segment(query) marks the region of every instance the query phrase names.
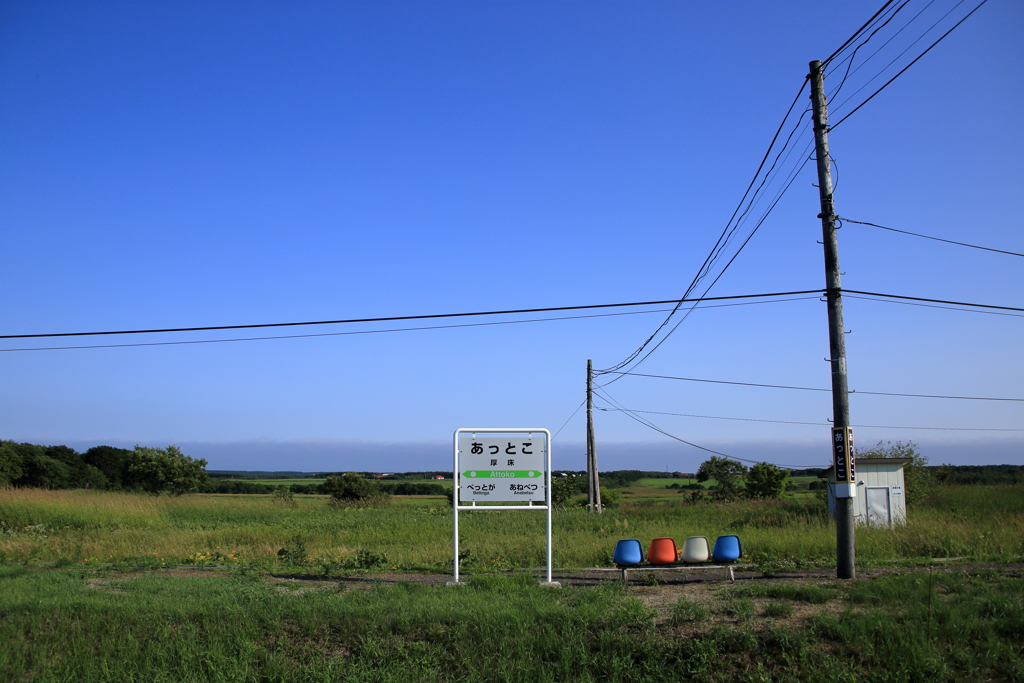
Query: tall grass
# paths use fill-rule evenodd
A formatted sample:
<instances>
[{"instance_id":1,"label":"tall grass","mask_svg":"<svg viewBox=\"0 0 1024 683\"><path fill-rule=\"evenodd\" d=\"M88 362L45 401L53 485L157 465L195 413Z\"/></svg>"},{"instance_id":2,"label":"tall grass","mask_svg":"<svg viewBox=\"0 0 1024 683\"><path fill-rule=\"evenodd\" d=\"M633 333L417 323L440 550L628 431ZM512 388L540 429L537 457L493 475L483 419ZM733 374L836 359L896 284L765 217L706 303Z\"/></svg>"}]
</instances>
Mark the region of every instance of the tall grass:
<instances>
[{"instance_id":1,"label":"tall grass","mask_svg":"<svg viewBox=\"0 0 1024 683\"><path fill-rule=\"evenodd\" d=\"M446 571L451 562L452 530L451 510L441 499L404 500L390 507L331 509L322 497L296 497L298 508L278 507L269 496L190 495L177 498L106 492L0 489L0 556L12 560L121 562L129 559L178 564L204 553L233 562L271 564L289 540L301 535L310 563L352 556L361 549L388 556L387 567ZM638 538L645 544L655 537L672 536L680 543L688 536L740 535L746 557L760 563L827 564L835 560L835 531L820 502L808 497L774 502L742 501L726 505L688 504L680 502L631 502L597 517L578 509L555 513L554 520L555 564L562 567L608 566L618 539ZM858 561L882 563L929 557L1006 558L1024 555L1024 486L1012 486L944 488L928 501L909 510L909 524L891 529L857 528ZM460 543L466 569L484 570L541 566L544 562L544 515L540 512L480 512L460 514Z\"/></svg>"},{"instance_id":2,"label":"tall grass","mask_svg":"<svg viewBox=\"0 0 1024 683\"><path fill-rule=\"evenodd\" d=\"M1024 581L1013 576L915 573L841 585L820 594L752 591L746 596L727 586L709 596L708 607L681 599L662 620L618 583L599 588L540 589L527 577L480 577L461 589L404 584L351 591L335 583L304 590L286 590L250 575L186 579L157 573L130 575L74 569L34 571L9 565L0 567L0 680L21 681L414 681L421 683L437 681L769 681L835 680L940 681L1024 679ZM793 618L793 601L800 601L804 616ZM768 596L777 601L758 607Z\"/></svg>"}]
</instances>

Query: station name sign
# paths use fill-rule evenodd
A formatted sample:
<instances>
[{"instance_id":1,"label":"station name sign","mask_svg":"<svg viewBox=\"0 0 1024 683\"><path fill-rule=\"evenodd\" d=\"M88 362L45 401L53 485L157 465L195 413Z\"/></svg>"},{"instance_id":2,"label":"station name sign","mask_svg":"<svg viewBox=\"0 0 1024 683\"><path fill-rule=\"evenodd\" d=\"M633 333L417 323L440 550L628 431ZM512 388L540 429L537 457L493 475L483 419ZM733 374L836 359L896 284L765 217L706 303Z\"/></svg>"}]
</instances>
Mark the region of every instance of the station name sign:
<instances>
[{"instance_id":1,"label":"station name sign","mask_svg":"<svg viewBox=\"0 0 1024 683\"><path fill-rule=\"evenodd\" d=\"M832 440L833 458L836 486L835 493L836 497L854 497L856 488L856 465L853 447L853 431L852 427L840 428L832 427Z\"/></svg>"},{"instance_id":2,"label":"station name sign","mask_svg":"<svg viewBox=\"0 0 1024 683\"><path fill-rule=\"evenodd\" d=\"M460 492L459 497L461 501L536 501L543 502L547 500L545 480L546 438L512 437L478 437L461 435L458 441Z\"/></svg>"}]
</instances>

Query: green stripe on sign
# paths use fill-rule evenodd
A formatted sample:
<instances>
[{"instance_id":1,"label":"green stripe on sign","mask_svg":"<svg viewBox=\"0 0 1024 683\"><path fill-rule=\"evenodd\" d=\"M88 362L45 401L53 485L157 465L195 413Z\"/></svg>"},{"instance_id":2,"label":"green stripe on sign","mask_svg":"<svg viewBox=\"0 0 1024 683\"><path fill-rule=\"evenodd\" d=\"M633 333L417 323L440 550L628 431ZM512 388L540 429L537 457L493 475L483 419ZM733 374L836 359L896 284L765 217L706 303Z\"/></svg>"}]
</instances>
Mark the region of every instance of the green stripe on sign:
<instances>
[{"instance_id":1,"label":"green stripe on sign","mask_svg":"<svg viewBox=\"0 0 1024 683\"><path fill-rule=\"evenodd\" d=\"M543 472L532 470L473 470L462 473L464 477L480 479L484 478L488 479L493 478L505 479L522 478L543 479Z\"/></svg>"}]
</instances>

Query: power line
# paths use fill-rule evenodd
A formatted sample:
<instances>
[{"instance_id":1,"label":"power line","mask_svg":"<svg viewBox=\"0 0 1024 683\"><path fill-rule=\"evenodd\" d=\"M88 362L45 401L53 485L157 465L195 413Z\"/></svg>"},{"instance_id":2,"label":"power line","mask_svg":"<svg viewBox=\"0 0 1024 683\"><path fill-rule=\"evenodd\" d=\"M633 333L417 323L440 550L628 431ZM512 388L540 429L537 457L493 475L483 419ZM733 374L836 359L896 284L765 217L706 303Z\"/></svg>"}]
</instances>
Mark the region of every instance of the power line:
<instances>
[{"instance_id":1,"label":"power line","mask_svg":"<svg viewBox=\"0 0 1024 683\"><path fill-rule=\"evenodd\" d=\"M1024 312L1024 308L1003 306L944 300L888 294L847 289L842 289L840 294L856 294L894 299L960 306L1001 310Z\"/></svg>"},{"instance_id":2,"label":"power line","mask_svg":"<svg viewBox=\"0 0 1024 683\"><path fill-rule=\"evenodd\" d=\"M19 335L0 335L0 339L15 339L144 334L284 327L432 319L578 310L673 304L688 303L695 304L690 313L702 302L747 299L765 299L775 297L798 297L804 295L820 295L824 290L808 290L686 299L509 310L338 320L178 328L170 328L106 331L27 334ZM194 340L132 344L4 349L0 351L60 350L82 348L117 348L139 346L173 345L298 338L438 329L590 318L608 316L595 315L591 316L574 316L489 323L392 329L305 335L293 335L215 340ZM841 293L965 307L1024 312L1024 308L906 296L902 295L843 289ZM607 369L600 374L630 374ZM636 311L627 315L660 311ZM777 301L790 301L799 299L790 298ZM711 308L715 306L702 306L699 308Z\"/></svg>"},{"instance_id":3,"label":"power line","mask_svg":"<svg viewBox=\"0 0 1024 683\"><path fill-rule=\"evenodd\" d=\"M859 51L863 47L880 31L892 21L907 4L909 4L910 0L904 0L881 24L874 28L870 35L856 47L850 55L839 62L840 66L843 62L848 62L846 70L839 84L828 97L829 101L833 101L841 90L848 77L858 71L869 61L889 42L912 22L916 17L908 22L877 50L865 60L855 69L851 72L852 67ZM935 0L931 0L926 7L930 5Z\"/></svg>"},{"instance_id":4,"label":"power line","mask_svg":"<svg viewBox=\"0 0 1024 683\"><path fill-rule=\"evenodd\" d=\"M966 247L1020 257L1024 257L1024 253L1020 253L975 245L926 235L897 229L868 222L863 222L841 217L838 219L844 223L851 223L869 226L885 230L917 237L946 243Z\"/></svg>"},{"instance_id":5,"label":"power line","mask_svg":"<svg viewBox=\"0 0 1024 683\"><path fill-rule=\"evenodd\" d=\"M783 385L777 385L753 383L718 380L657 375L631 372L616 372L615 374L652 378L709 383L768 388L811 391L826 392L831 392L831 389L803 387Z\"/></svg>"},{"instance_id":6,"label":"power line","mask_svg":"<svg viewBox=\"0 0 1024 683\"><path fill-rule=\"evenodd\" d=\"M756 464L763 461L750 460L733 456L701 446L676 436L662 429L653 423L636 415L631 411L623 407L605 392L596 389L594 393L599 393L600 397L612 404L619 407L619 411L641 424L670 438L690 446L707 452L734 460ZM800 465L798 466L775 464L778 466L796 469L806 469L813 466Z\"/></svg>"},{"instance_id":7,"label":"power line","mask_svg":"<svg viewBox=\"0 0 1024 683\"><path fill-rule=\"evenodd\" d=\"M807 85L806 76L772 139L756 171L744 193L704 262L685 291L677 306L642 344L626 358L608 369L617 371L633 362L667 325L684 302L710 272L759 196L779 159L792 140L793 132L790 133L759 185L751 196L751 191L761 174L784 128ZM679 327L680 320L646 356L637 363L641 362ZM743 243L737 252L725 267L727 269L752 236L753 231ZM777 198L753 230L756 231L778 200ZM805 112L797 120L795 128L799 128ZM703 290L705 296L714 283ZM692 311L692 307L684 317L684 321ZM604 371L597 371L597 375L604 374ZM788 183L782 193L789 187ZM716 280L721 277L721 272Z\"/></svg>"},{"instance_id":8,"label":"power line","mask_svg":"<svg viewBox=\"0 0 1024 683\"><path fill-rule=\"evenodd\" d=\"M569 417L561 426L551 437L553 441L558 435L578 412L586 402L585 398L577 407Z\"/></svg>"},{"instance_id":9,"label":"power line","mask_svg":"<svg viewBox=\"0 0 1024 683\"><path fill-rule=\"evenodd\" d=\"M831 392L831 389L753 383L670 376L657 375L628 372L617 372L613 374L674 380L756 387L824 392ZM970 400L997 401L1024 402L1024 398L980 397L955 396L881 392L851 390L850 394L860 394L886 396Z\"/></svg>"},{"instance_id":10,"label":"power line","mask_svg":"<svg viewBox=\"0 0 1024 683\"><path fill-rule=\"evenodd\" d=\"M1024 308L1011 307L963 302L951 301L899 295L877 293L843 289L840 294L861 294L871 296L883 297L886 299L903 299L914 302L924 302L940 304L947 304L955 306L964 306L974 308L983 308L1013 311L1020 311L1024 312ZM634 369L654 352L667 339L668 335L666 335L646 354L638 361L634 364L632 369ZM619 376L601 386L606 386L620 379L622 375L629 374L640 374L638 373L624 373L617 370L606 370L599 374L615 374ZM669 333L675 330L695 308L691 308ZM820 391L830 391L832 390L820 389ZM966 310L964 309L950 309L953 310ZM790 388L788 387L778 387L781 388Z\"/></svg>"},{"instance_id":11,"label":"power line","mask_svg":"<svg viewBox=\"0 0 1024 683\"><path fill-rule=\"evenodd\" d=\"M628 412L660 415L722 420L755 422L785 424L808 425L823 426L831 423L791 421L761 419L713 416L694 414L684 414L668 412L652 411L632 409L628 409ZM600 408L598 409L607 412L623 412L627 409L617 408Z\"/></svg>"},{"instance_id":12,"label":"power line","mask_svg":"<svg viewBox=\"0 0 1024 683\"><path fill-rule=\"evenodd\" d=\"M989 0L981 0L981 2L964 17L900 71L836 123L828 127L831 131L855 113L911 67L940 42Z\"/></svg>"},{"instance_id":13,"label":"power line","mask_svg":"<svg viewBox=\"0 0 1024 683\"><path fill-rule=\"evenodd\" d=\"M645 426L673 439L690 446L710 453L728 458L733 457L724 453L707 448L690 442L668 433L650 422L635 415L630 411L620 407L622 413ZM620 405L606 393L599 390L595 390L600 396L613 405Z\"/></svg>"},{"instance_id":14,"label":"power line","mask_svg":"<svg viewBox=\"0 0 1024 683\"><path fill-rule=\"evenodd\" d=\"M771 166L762 178L761 173L797 103L807 83L806 77L797 95L779 126L749 185L718 239L685 293L683 299L689 296L704 279L709 275L753 207L760 199L761 193L765 186L777 174L774 169L789 145L793 135L800 126L806 111L801 114L785 142L777 153ZM678 311L680 303L643 343L625 359L605 370L597 371L598 375L620 370L632 364L633 370L646 360L687 319L693 307L644 355L645 350L665 328ZM742 251L806 164L806 160L791 173L790 178L739 247L714 280L703 291L705 295L724 274ZM885 15L893 0L890 0L825 62L828 63ZM858 46L857 51L894 18L907 3L905 1L883 21L867 39ZM899 73L896 78L945 37L948 31ZM859 108L895 79L895 77L854 109ZM751 195L751 191L760 176L762 182ZM604 387L619 379L615 378L605 383ZM851 63L856 53L856 49L850 57ZM968 17L964 17L951 31Z\"/></svg>"},{"instance_id":15,"label":"power line","mask_svg":"<svg viewBox=\"0 0 1024 683\"><path fill-rule=\"evenodd\" d=\"M799 173L809 160L805 158L805 161L793 170L783 188L779 191L768 209L764 212L752 231L715 279L704 291L709 291L718 281L764 222L785 193L795 180ZM689 308L679 321L649 350L633 364L632 369L637 368L665 342L698 306L696 304ZM615 378L601 386L605 386L619 380ZM671 314L665 321L666 324L672 316ZM655 337L652 335L645 344ZM807 147L803 153L802 157L806 155ZM621 368L623 364L619 364L616 368ZM596 374L605 374L605 370ZM639 350L643 351L643 345Z\"/></svg>"},{"instance_id":16,"label":"power line","mask_svg":"<svg viewBox=\"0 0 1024 683\"><path fill-rule=\"evenodd\" d=\"M817 289L800 291L714 297L638 302L505 310L387 317L278 323L268 323L176 328L141 329L129 330L81 332L47 333L12 335L0 335L0 339L13 339L136 334L146 334L266 328L382 322L516 314L549 312L673 304L708 301L716 301L816 294L824 290Z\"/></svg>"},{"instance_id":17,"label":"power line","mask_svg":"<svg viewBox=\"0 0 1024 683\"><path fill-rule=\"evenodd\" d=\"M279 340L343 336L451 329L530 323L584 319L643 314L662 312L669 309L657 309L648 311L641 311L534 319L448 325L383 329L297 335L286 335L204 340L186 340L167 342L160 342L71 346L0 349L0 352L118 348L204 344L215 343L228 343L249 341Z\"/></svg>"},{"instance_id":18,"label":"power line","mask_svg":"<svg viewBox=\"0 0 1024 683\"><path fill-rule=\"evenodd\" d=\"M830 426L832 422L814 422L792 421L731 417L702 415L696 414L687 414L629 409L629 412L673 416L736 421L819 426ZM898 426L878 425L849 425L858 428L870 428L893 429L955 431L1015 432L1024 432L1024 429L1008 428L968 428L934 427ZM599 410L610 412L618 412L624 410L617 408L599 408Z\"/></svg>"},{"instance_id":19,"label":"power line","mask_svg":"<svg viewBox=\"0 0 1024 683\"><path fill-rule=\"evenodd\" d=\"M6 352L46 351L63 350L120 348L185 345L255 341L329 337L400 332L423 331L532 323L588 319L646 314L666 312L671 309L653 309L653 310L557 317L493 322L383 329L297 335L282 335L255 337L203 340L187 340L164 342L38 347L0 349L0 353ZM796 297L777 299L766 299L726 304L716 304L701 306L702 310L709 309L817 299L818 295L808 297Z\"/></svg>"},{"instance_id":20,"label":"power line","mask_svg":"<svg viewBox=\"0 0 1024 683\"><path fill-rule=\"evenodd\" d=\"M840 109L886 71L913 47L922 40L960 5L966 0L959 0L956 4L930 26L895 57L859 88L840 103L832 108L833 113ZM931 5L933 0L923 8L865 61L854 72L858 71L887 45L922 15Z\"/></svg>"},{"instance_id":21,"label":"power line","mask_svg":"<svg viewBox=\"0 0 1024 683\"><path fill-rule=\"evenodd\" d=\"M995 315L1009 317L1024 317L1024 315L1012 313L1006 313L995 311L958 308L950 306L945 306L887 299L878 299L870 297L859 296L846 293L844 298L849 298L875 302L911 306L932 308L978 314Z\"/></svg>"},{"instance_id":22,"label":"power line","mask_svg":"<svg viewBox=\"0 0 1024 683\"><path fill-rule=\"evenodd\" d=\"M852 35L834 52L822 62L822 69L826 66L836 57L840 54L872 25L876 20L895 0L888 0L871 18Z\"/></svg>"},{"instance_id":23,"label":"power line","mask_svg":"<svg viewBox=\"0 0 1024 683\"><path fill-rule=\"evenodd\" d=\"M838 87L837 86L829 96L828 100L833 102L848 77L853 76L865 66L887 46L916 20L933 4L935 0L929 0L929 2L913 17L909 20L898 30L883 43L856 68L850 71L848 65L848 71L844 76ZM877 74L867 81L868 84L876 78L889 67L892 63L891 61L890 64L885 67ZM908 2L904 2L896 12L891 16L894 17L909 1ZM931 26L925 33L925 36L932 28ZM851 57L847 59L851 59L851 67L852 65L852 57L856 55L851 55ZM919 41L918 37L918 41L914 41L912 45ZM857 90L858 93L863 87ZM902 52L900 56L902 56Z\"/></svg>"}]
</instances>

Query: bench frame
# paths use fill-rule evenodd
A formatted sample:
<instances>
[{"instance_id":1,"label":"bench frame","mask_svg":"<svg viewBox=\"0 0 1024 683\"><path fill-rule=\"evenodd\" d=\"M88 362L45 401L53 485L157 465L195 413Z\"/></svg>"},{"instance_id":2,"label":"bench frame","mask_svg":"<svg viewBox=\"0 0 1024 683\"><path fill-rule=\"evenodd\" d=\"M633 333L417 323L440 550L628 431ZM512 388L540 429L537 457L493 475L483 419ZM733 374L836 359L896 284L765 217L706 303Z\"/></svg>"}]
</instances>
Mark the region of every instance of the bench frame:
<instances>
[{"instance_id":1,"label":"bench frame","mask_svg":"<svg viewBox=\"0 0 1024 683\"><path fill-rule=\"evenodd\" d=\"M733 564L715 565L705 565L674 563L665 565L656 565L620 567L612 571L621 571L622 579L624 584L628 584L628 572L636 572L698 570L725 569L730 582L735 582Z\"/></svg>"}]
</instances>

